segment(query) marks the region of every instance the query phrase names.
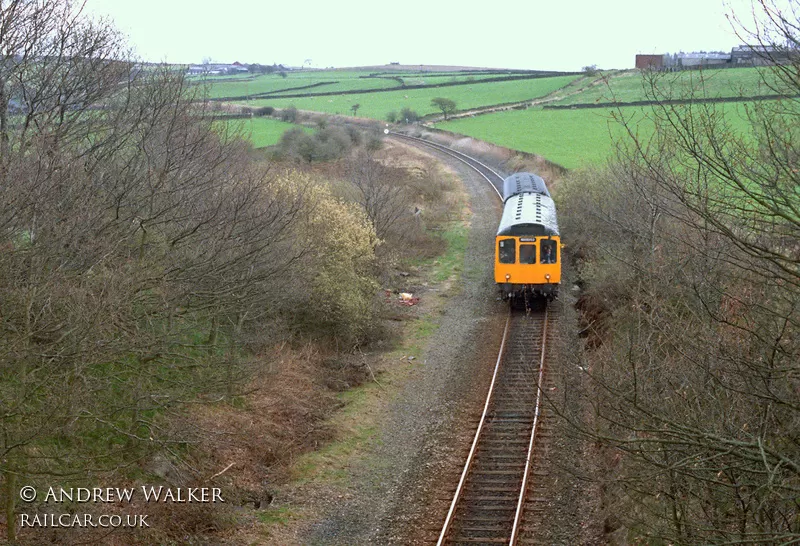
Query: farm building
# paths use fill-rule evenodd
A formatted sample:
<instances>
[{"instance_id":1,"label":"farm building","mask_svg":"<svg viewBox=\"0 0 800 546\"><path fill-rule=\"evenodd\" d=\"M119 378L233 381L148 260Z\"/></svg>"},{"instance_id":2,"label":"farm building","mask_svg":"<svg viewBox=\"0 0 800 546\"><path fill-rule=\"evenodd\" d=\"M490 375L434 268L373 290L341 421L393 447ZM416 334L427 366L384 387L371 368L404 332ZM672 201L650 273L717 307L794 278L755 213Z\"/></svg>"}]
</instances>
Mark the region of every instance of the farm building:
<instances>
[{"instance_id":1,"label":"farm building","mask_svg":"<svg viewBox=\"0 0 800 546\"><path fill-rule=\"evenodd\" d=\"M637 54L635 58L635 68L643 70L661 70L664 66L664 55L642 54Z\"/></svg>"},{"instance_id":2,"label":"farm building","mask_svg":"<svg viewBox=\"0 0 800 546\"><path fill-rule=\"evenodd\" d=\"M646 54L637 54L635 58L635 68L643 70L673 70L741 66L755 66L789 62L792 55L800 55L799 50L758 45L741 45L733 48L730 53L719 51L705 52L677 53L660 55Z\"/></svg>"},{"instance_id":3,"label":"farm building","mask_svg":"<svg viewBox=\"0 0 800 546\"><path fill-rule=\"evenodd\" d=\"M677 54L676 64L678 68L714 67L729 64L731 59L731 54L718 52L702 52L696 53Z\"/></svg>"},{"instance_id":4,"label":"farm building","mask_svg":"<svg viewBox=\"0 0 800 546\"><path fill-rule=\"evenodd\" d=\"M741 45L733 48L731 54L731 63L734 65L758 66L778 63L779 64L788 62L792 54L796 55L800 54L797 50L792 50L785 48L778 48L770 46L758 45Z\"/></svg>"},{"instance_id":5,"label":"farm building","mask_svg":"<svg viewBox=\"0 0 800 546\"><path fill-rule=\"evenodd\" d=\"M191 65L187 68L187 73L191 75L198 75L202 74L207 75L236 74L249 72L248 68L237 62L232 64L213 64Z\"/></svg>"}]
</instances>

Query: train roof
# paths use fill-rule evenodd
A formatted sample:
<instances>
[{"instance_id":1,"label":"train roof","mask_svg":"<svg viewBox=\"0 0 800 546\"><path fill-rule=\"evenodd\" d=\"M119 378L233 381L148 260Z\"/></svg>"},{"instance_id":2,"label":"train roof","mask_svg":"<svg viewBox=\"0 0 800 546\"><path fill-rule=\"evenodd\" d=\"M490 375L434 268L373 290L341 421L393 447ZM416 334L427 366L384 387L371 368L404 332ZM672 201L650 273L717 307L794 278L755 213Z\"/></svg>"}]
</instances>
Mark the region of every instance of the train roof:
<instances>
[{"instance_id":1,"label":"train roof","mask_svg":"<svg viewBox=\"0 0 800 546\"><path fill-rule=\"evenodd\" d=\"M525 172L520 172L505 178L503 185L503 198L504 202L508 200L512 196L523 193L536 193L551 197L543 179L537 175Z\"/></svg>"},{"instance_id":2,"label":"train roof","mask_svg":"<svg viewBox=\"0 0 800 546\"><path fill-rule=\"evenodd\" d=\"M504 209L497 235L519 236L524 235L538 236L559 235L555 206L553 200L548 196L538 193L523 193L509 198L504 205Z\"/></svg>"}]
</instances>

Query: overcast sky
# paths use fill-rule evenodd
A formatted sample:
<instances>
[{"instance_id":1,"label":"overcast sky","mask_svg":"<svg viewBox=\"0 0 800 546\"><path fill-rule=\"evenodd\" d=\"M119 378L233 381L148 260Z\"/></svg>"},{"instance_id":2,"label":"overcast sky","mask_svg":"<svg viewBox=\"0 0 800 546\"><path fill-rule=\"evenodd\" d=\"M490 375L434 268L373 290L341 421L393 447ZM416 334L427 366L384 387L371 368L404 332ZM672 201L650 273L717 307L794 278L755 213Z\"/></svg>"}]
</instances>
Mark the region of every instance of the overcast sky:
<instances>
[{"instance_id":1,"label":"overcast sky","mask_svg":"<svg viewBox=\"0 0 800 546\"><path fill-rule=\"evenodd\" d=\"M573 71L594 64L603 69L632 67L636 53L725 50L740 44L725 16L732 9L745 18L750 9L748 0L671 0L660 5L648 0L500 0L477 2L442 0L401 0L390 2L371 0L310 1L306 0L229 0L218 2L202 2L183 0L87 0L86 11L109 17L128 38L141 60L177 63L198 63L207 57L216 62L231 62L344 67L398 63Z\"/></svg>"}]
</instances>

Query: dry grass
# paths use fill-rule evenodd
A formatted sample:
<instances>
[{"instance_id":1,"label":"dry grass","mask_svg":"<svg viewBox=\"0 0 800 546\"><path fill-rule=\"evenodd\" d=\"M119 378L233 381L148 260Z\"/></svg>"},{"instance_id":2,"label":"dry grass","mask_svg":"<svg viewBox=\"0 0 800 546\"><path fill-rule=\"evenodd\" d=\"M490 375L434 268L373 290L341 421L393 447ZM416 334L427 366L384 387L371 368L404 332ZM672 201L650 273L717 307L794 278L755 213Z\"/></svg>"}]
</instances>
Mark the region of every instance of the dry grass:
<instances>
[{"instance_id":1,"label":"dry grass","mask_svg":"<svg viewBox=\"0 0 800 546\"><path fill-rule=\"evenodd\" d=\"M246 394L214 404L189 405L180 415L171 420L171 427L192 438L191 454L171 462L159 461L156 472L170 474L164 468L173 468L168 480L184 487L220 487L226 504L149 504L140 508L150 516L151 529L134 537L144 543L184 543L190 537L214 537L215 543L243 544L242 528L263 538L265 531L261 530L261 510L269 505L278 487L287 480L287 469L297 457L329 441L334 433L325 423L326 416L338 406L334 391L327 386L335 375L345 378L350 370L345 366L335 369L324 364L330 356L325 350L310 344L294 347L284 343L273 347L256 357L254 376L246 388Z\"/></svg>"},{"instance_id":2,"label":"dry grass","mask_svg":"<svg viewBox=\"0 0 800 546\"><path fill-rule=\"evenodd\" d=\"M173 462L158 461L156 472L166 479L190 486L222 488L226 506L204 505L163 505L147 507L153 528L142 540L161 543L185 543L188 537L213 537L214 543L237 544L290 541L291 537L283 535L281 520L303 515L304 507L297 507L296 512L286 516L270 503L298 472L297 461L308 459L308 454L320 450L324 475L328 457L347 459L359 444L365 421L362 415L347 417L336 411L346 403L352 412L351 389L368 382L380 391L384 375L389 383L396 364L390 354L397 337L407 330L412 322L391 320L398 313L411 320L433 302L427 301L413 308L397 307L392 297L384 304L382 338L374 340L370 348L376 352L368 357L333 346L310 342L293 346L285 342L262 348L251 363L253 378L245 388L245 394L211 404L190 405L170 422L170 427L190 438L193 446ZM421 228L442 225L461 212L463 196L453 173L431 167L430 158L412 148L387 141L386 146L378 155L382 162L407 174L402 182L415 197L414 203L424 210L422 219L412 218L413 225L403 225L404 242L385 251L395 254L387 278L409 280L396 275L402 261L409 258L409 248L416 258L439 255L443 249L443 241ZM315 176L334 182L339 174L336 164L321 164L313 167ZM330 446L351 445L347 437L357 436L354 444L342 452ZM423 282L414 275L413 282Z\"/></svg>"}]
</instances>

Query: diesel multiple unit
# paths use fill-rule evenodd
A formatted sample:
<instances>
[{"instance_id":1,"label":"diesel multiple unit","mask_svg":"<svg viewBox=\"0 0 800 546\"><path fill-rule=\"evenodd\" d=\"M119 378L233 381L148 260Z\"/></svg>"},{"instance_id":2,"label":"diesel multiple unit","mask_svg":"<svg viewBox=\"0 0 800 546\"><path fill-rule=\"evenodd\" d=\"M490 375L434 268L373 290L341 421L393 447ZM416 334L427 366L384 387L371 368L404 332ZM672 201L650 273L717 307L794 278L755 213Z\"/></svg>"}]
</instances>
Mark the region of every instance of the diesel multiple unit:
<instances>
[{"instance_id":1,"label":"diesel multiple unit","mask_svg":"<svg viewBox=\"0 0 800 546\"><path fill-rule=\"evenodd\" d=\"M555 206L543 179L532 173L517 173L505 178L503 192L504 210L496 236L494 276L503 298L528 302L528 298L544 298L551 300L557 297L561 276L561 248Z\"/></svg>"}]
</instances>

